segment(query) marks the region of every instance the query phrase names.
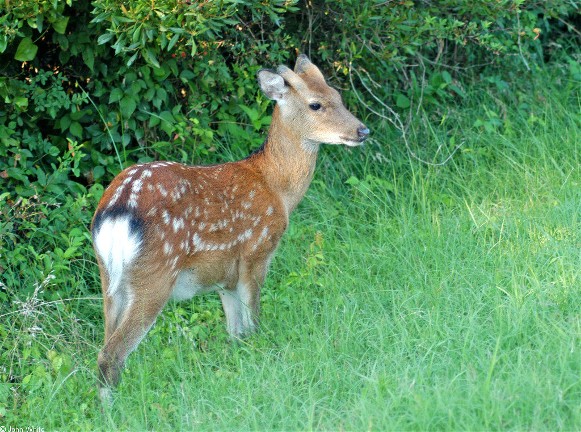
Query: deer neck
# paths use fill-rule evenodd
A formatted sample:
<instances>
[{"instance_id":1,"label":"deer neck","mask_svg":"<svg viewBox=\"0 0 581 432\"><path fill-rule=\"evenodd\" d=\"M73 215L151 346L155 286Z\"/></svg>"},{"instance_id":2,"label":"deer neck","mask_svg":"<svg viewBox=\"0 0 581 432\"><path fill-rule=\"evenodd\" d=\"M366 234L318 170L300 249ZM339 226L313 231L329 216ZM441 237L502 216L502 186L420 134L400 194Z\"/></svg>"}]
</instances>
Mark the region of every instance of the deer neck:
<instances>
[{"instance_id":1,"label":"deer neck","mask_svg":"<svg viewBox=\"0 0 581 432\"><path fill-rule=\"evenodd\" d=\"M286 207L288 215L294 210L305 194L312 180L319 148L319 144L302 138L299 130L304 125L294 125L284 121L277 104L274 109L271 124L263 150L256 155L256 161L269 187L280 196Z\"/></svg>"}]
</instances>

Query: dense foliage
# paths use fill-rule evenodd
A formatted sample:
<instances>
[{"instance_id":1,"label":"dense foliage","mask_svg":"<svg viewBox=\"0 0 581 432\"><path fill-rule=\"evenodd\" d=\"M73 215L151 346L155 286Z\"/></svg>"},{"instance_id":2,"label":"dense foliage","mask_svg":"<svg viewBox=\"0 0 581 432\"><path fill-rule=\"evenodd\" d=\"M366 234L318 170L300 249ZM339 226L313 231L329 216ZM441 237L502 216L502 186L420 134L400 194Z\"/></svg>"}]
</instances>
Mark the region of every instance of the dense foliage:
<instances>
[{"instance_id":1,"label":"dense foliage","mask_svg":"<svg viewBox=\"0 0 581 432\"><path fill-rule=\"evenodd\" d=\"M242 156L262 142L262 133L269 122L268 101L258 93L254 75L260 67L292 62L297 52L308 52L337 86L352 89L343 95L360 117L372 115L381 123L394 122L407 146L405 116L430 123L443 121L443 106L462 103L468 83L481 79L488 80L491 86L502 87L506 75L518 76L538 67L559 48L560 56L578 76L574 54L580 32L572 25L578 6L566 0L543 2L503 0L494 2L461 0L384 2L370 1L315 1L303 3L289 0L200 2L177 1L136 1L127 6L115 0L97 0L93 2L36 0L3 3L0 19L0 98L0 270L3 282L0 301L8 300L9 287L21 286L20 295L31 294L36 283L50 277L65 281L75 260L85 257L90 217L104 186L121 169L140 160L171 159L191 163L211 162ZM475 126L492 130L502 123L502 113L492 111ZM451 135L438 149L407 148L413 154L428 155L459 145Z\"/></svg>"},{"instance_id":2,"label":"dense foliage","mask_svg":"<svg viewBox=\"0 0 581 432\"><path fill-rule=\"evenodd\" d=\"M240 156L262 141L258 133L268 121L266 101L256 92L255 75L257 68L291 61L299 50L308 52L333 78L334 84L345 87L354 80L354 89L366 87L380 100L403 111L421 105L429 110L464 97L463 81L468 70L477 74L486 63L523 70L533 68L553 49L551 44L576 35L566 23L567 16L577 11L573 2L562 0L543 2L503 0L498 2L455 0L432 2L320 1L301 3L286 0L202 2L176 1L134 1L127 6L115 0L98 0L93 2L36 0L5 3L0 32L1 73L0 96L5 104L0 112L1 144L0 173L5 190L19 197L83 192L87 186L104 183L122 168L137 161L168 158L189 162L211 161L218 144L231 136L232 151ZM374 102L369 93L362 98Z\"/></svg>"},{"instance_id":3,"label":"dense foliage","mask_svg":"<svg viewBox=\"0 0 581 432\"><path fill-rule=\"evenodd\" d=\"M19 294L31 294L35 283L49 276L65 280L75 259L83 258L89 240L86 228L103 187L120 169L139 161L169 159L192 163L205 163L242 156L260 144L269 121L267 100L258 93L254 75L260 67L292 62L297 52L308 52L336 86L352 89L343 95L360 117L374 115L381 122L392 121L404 134L406 128L398 115L425 119L427 123L442 120L441 106L462 103L466 86L488 67L485 77L492 85L503 86L502 75L537 68L557 45L574 46L578 32L568 21L578 9L569 1L532 2L505 0L495 2L462 0L402 2L352 1L337 2L321 0L303 3L289 0L200 2L142 0L125 5L115 0L97 0L93 2L36 0L3 3L0 19L0 215L0 266L4 287L22 287ZM491 128L498 127L500 113L493 112L477 126ZM452 148L458 144L453 136L442 146ZM428 155L436 149L417 148L412 151ZM2 288L0 301L8 300L8 288Z\"/></svg>"}]
</instances>

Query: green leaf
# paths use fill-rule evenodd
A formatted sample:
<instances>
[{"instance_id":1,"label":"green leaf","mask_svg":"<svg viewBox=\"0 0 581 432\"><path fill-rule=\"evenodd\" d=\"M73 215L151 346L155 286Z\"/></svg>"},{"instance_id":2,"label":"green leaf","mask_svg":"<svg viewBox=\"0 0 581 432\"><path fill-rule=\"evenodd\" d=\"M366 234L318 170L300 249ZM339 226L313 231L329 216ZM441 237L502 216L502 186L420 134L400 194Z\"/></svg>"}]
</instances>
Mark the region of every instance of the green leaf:
<instances>
[{"instance_id":1,"label":"green leaf","mask_svg":"<svg viewBox=\"0 0 581 432\"><path fill-rule=\"evenodd\" d=\"M73 246L70 247L69 246L65 252L64 251L63 257L65 258L69 258L73 256L77 251L77 248ZM57 370L61 368L57 365L53 365Z\"/></svg>"},{"instance_id":2,"label":"green leaf","mask_svg":"<svg viewBox=\"0 0 581 432\"><path fill-rule=\"evenodd\" d=\"M344 182L349 185L354 186L358 185L360 182L360 181L357 177L353 176L351 176Z\"/></svg>"},{"instance_id":3,"label":"green leaf","mask_svg":"<svg viewBox=\"0 0 581 432\"><path fill-rule=\"evenodd\" d=\"M466 97L466 93L459 87L454 84L452 84L448 87L461 97L464 98Z\"/></svg>"},{"instance_id":4,"label":"green leaf","mask_svg":"<svg viewBox=\"0 0 581 432\"><path fill-rule=\"evenodd\" d=\"M180 35L181 34L174 34L169 43L167 47L167 51L171 51L171 50L175 45L179 39Z\"/></svg>"},{"instance_id":5,"label":"green leaf","mask_svg":"<svg viewBox=\"0 0 581 432\"><path fill-rule=\"evenodd\" d=\"M155 54L151 48L148 48L141 51L144 58L147 62L157 68L160 68L160 65L157 59Z\"/></svg>"},{"instance_id":6,"label":"green leaf","mask_svg":"<svg viewBox=\"0 0 581 432\"><path fill-rule=\"evenodd\" d=\"M240 105L240 107L247 115L252 122L254 122L260 117L260 113L256 110L250 107L244 105Z\"/></svg>"},{"instance_id":7,"label":"green leaf","mask_svg":"<svg viewBox=\"0 0 581 432\"><path fill-rule=\"evenodd\" d=\"M398 94L397 98L396 99L396 104L399 108L406 109L410 107L410 101L408 97L402 94Z\"/></svg>"},{"instance_id":8,"label":"green leaf","mask_svg":"<svg viewBox=\"0 0 581 432\"><path fill-rule=\"evenodd\" d=\"M33 43L31 38L27 37L27 38L22 39L17 48L14 58L19 61L30 61L34 59L36 55L38 50L38 46Z\"/></svg>"},{"instance_id":9,"label":"green leaf","mask_svg":"<svg viewBox=\"0 0 581 432\"><path fill-rule=\"evenodd\" d=\"M154 127L160 124L161 119L160 117L156 115L152 115L149 119L149 124L148 122L149 127Z\"/></svg>"},{"instance_id":10,"label":"green leaf","mask_svg":"<svg viewBox=\"0 0 581 432\"><path fill-rule=\"evenodd\" d=\"M50 147L47 153L52 156L55 157L57 157L60 153L60 151L58 147L54 146L50 146Z\"/></svg>"},{"instance_id":11,"label":"green leaf","mask_svg":"<svg viewBox=\"0 0 581 432\"><path fill-rule=\"evenodd\" d=\"M67 114L61 117L59 123L58 121L61 131L64 131L70 127L71 123L71 116Z\"/></svg>"},{"instance_id":12,"label":"green leaf","mask_svg":"<svg viewBox=\"0 0 581 432\"><path fill-rule=\"evenodd\" d=\"M73 120L77 121L81 119L84 116L89 113L90 114L91 113L90 110L77 110L79 111L74 111L70 113L70 118Z\"/></svg>"},{"instance_id":13,"label":"green leaf","mask_svg":"<svg viewBox=\"0 0 581 432\"><path fill-rule=\"evenodd\" d=\"M69 20L69 16L64 16L52 23L52 25L55 31L60 34L64 34Z\"/></svg>"},{"instance_id":14,"label":"green leaf","mask_svg":"<svg viewBox=\"0 0 581 432\"><path fill-rule=\"evenodd\" d=\"M82 52L82 56L83 60L92 72L93 71L94 63L94 53L92 48L90 47L86 47Z\"/></svg>"},{"instance_id":15,"label":"green leaf","mask_svg":"<svg viewBox=\"0 0 581 432\"><path fill-rule=\"evenodd\" d=\"M12 168L12 167L6 169L8 176L9 177L20 181L26 184L27 186L29 183L29 181L26 175L25 176L20 168Z\"/></svg>"},{"instance_id":16,"label":"green leaf","mask_svg":"<svg viewBox=\"0 0 581 432\"><path fill-rule=\"evenodd\" d=\"M36 169L35 172L37 176L37 182L42 186L46 186L47 182L46 173L41 169Z\"/></svg>"},{"instance_id":17,"label":"green leaf","mask_svg":"<svg viewBox=\"0 0 581 432\"><path fill-rule=\"evenodd\" d=\"M191 70L185 69L180 73L180 78L184 83L194 79L196 76Z\"/></svg>"},{"instance_id":18,"label":"green leaf","mask_svg":"<svg viewBox=\"0 0 581 432\"><path fill-rule=\"evenodd\" d=\"M3 35L0 35L0 53L2 53L6 50L7 44L7 37L5 34L1 34Z\"/></svg>"},{"instance_id":19,"label":"green leaf","mask_svg":"<svg viewBox=\"0 0 581 432\"><path fill-rule=\"evenodd\" d=\"M107 32L109 33L102 34L97 40L98 44L101 45L106 43L110 41L114 37L114 33L113 33Z\"/></svg>"},{"instance_id":20,"label":"green leaf","mask_svg":"<svg viewBox=\"0 0 581 432\"><path fill-rule=\"evenodd\" d=\"M139 52L135 52L129 59L127 62L127 66L131 66L135 61L137 59L138 53Z\"/></svg>"},{"instance_id":21,"label":"green leaf","mask_svg":"<svg viewBox=\"0 0 581 432\"><path fill-rule=\"evenodd\" d=\"M14 100L14 104L21 109L25 110L28 106L28 98L22 97L15 97Z\"/></svg>"},{"instance_id":22,"label":"green leaf","mask_svg":"<svg viewBox=\"0 0 581 432\"><path fill-rule=\"evenodd\" d=\"M72 122L69 128L70 133L74 136L81 139L82 137L83 129L79 122L73 121L75 122Z\"/></svg>"},{"instance_id":23,"label":"green leaf","mask_svg":"<svg viewBox=\"0 0 581 432\"><path fill-rule=\"evenodd\" d=\"M143 99L150 101L152 100L155 94L155 88L153 87L151 87L147 89L143 96Z\"/></svg>"},{"instance_id":24,"label":"green leaf","mask_svg":"<svg viewBox=\"0 0 581 432\"><path fill-rule=\"evenodd\" d=\"M442 72L442 77L444 81L448 84L450 84L452 82L452 78L449 72L445 71Z\"/></svg>"},{"instance_id":25,"label":"green leaf","mask_svg":"<svg viewBox=\"0 0 581 432\"><path fill-rule=\"evenodd\" d=\"M136 101L130 96L124 96L119 102L121 113L123 117L128 118L132 115L136 108Z\"/></svg>"},{"instance_id":26,"label":"green leaf","mask_svg":"<svg viewBox=\"0 0 581 432\"><path fill-rule=\"evenodd\" d=\"M96 179L100 179L105 173L105 171L103 167L98 165L93 168L93 177L96 181Z\"/></svg>"},{"instance_id":27,"label":"green leaf","mask_svg":"<svg viewBox=\"0 0 581 432\"><path fill-rule=\"evenodd\" d=\"M119 88L115 88L111 91L109 99L109 104L120 101L122 98L124 94L123 90Z\"/></svg>"},{"instance_id":28,"label":"green leaf","mask_svg":"<svg viewBox=\"0 0 581 432\"><path fill-rule=\"evenodd\" d=\"M166 122L171 123L175 122L175 120L173 116L170 111L164 111L160 113L159 116L162 120Z\"/></svg>"},{"instance_id":29,"label":"green leaf","mask_svg":"<svg viewBox=\"0 0 581 432\"><path fill-rule=\"evenodd\" d=\"M43 29L43 21L44 17L42 14L38 14L36 18L36 27L39 33L42 33Z\"/></svg>"},{"instance_id":30,"label":"green leaf","mask_svg":"<svg viewBox=\"0 0 581 432\"><path fill-rule=\"evenodd\" d=\"M159 109L161 107L162 103L165 103L167 98L167 94L166 90L160 87L156 91L156 96L153 100L153 106Z\"/></svg>"},{"instance_id":31,"label":"green leaf","mask_svg":"<svg viewBox=\"0 0 581 432\"><path fill-rule=\"evenodd\" d=\"M137 26L133 32L132 37L132 42L135 43L139 42L139 41L141 38L142 25L138 26Z\"/></svg>"}]
</instances>

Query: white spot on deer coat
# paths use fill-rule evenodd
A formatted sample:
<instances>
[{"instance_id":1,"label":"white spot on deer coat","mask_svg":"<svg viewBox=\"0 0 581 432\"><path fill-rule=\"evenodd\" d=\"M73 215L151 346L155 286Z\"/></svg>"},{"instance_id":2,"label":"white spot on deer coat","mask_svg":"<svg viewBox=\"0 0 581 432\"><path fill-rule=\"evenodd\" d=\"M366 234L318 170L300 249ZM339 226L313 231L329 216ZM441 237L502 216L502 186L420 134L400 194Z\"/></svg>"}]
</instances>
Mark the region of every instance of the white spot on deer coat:
<instances>
[{"instance_id":1,"label":"white spot on deer coat","mask_svg":"<svg viewBox=\"0 0 581 432\"><path fill-rule=\"evenodd\" d=\"M130 195L128 202L128 206L134 208L138 207L137 206L137 200L138 196L137 194L132 192Z\"/></svg>"},{"instance_id":2,"label":"white spot on deer coat","mask_svg":"<svg viewBox=\"0 0 581 432\"><path fill-rule=\"evenodd\" d=\"M169 225L171 218L169 212L167 210L163 210L162 214L163 222L167 225Z\"/></svg>"},{"instance_id":3,"label":"white spot on deer coat","mask_svg":"<svg viewBox=\"0 0 581 432\"><path fill-rule=\"evenodd\" d=\"M132 184L132 188L131 186L132 192L137 193L141 190L143 185L143 181L140 179L136 179Z\"/></svg>"},{"instance_id":4,"label":"white spot on deer coat","mask_svg":"<svg viewBox=\"0 0 581 432\"><path fill-rule=\"evenodd\" d=\"M107 207L108 208L112 207L118 200L123 192L124 186L122 185L115 190L114 194L108 204Z\"/></svg>"},{"instance_id":5,"label":"white spot on deer coat","mask_svg":"<svg viewBox=\"0 0 581 432\"><path fill-rule=\"evenodd\" d=\"M166 197L168 194L167 190L164 187L161 183L158 183L156 186L158 190L163 197Z\"/></svg>"},{"instance_id":6,"label":"white spot on deer coat","mask_svg":"<svg viewBox=\"0 0 581 432\"><path fill-rule=\"evenodd\" d=\"M168 255L173 251L173 248L171 244L165 241L163 249L165 254Z\"/></svg>"},{"instance_id":7,"label":"white spot on deer coat","mask_svg":"<svg viewBox=\"0 0 581 432\"><path fill-rule=\"evenodd\" d=\"M184 228L184 220L181 218L174 218L173 223L173 227L174 233L177 233L180 229Z\"/></svg>"},{"instance_id":8,"label":"white spot on deer coat","mask_svg":"<svg viewBox=\"0 0 581 432\"><path fill-rule=\"evenodd\" d=\"M247 229L242 233L237 236L238 243L239 242L243 242L247 240L251 237L253 232L251 229Z\"/></svg>"},{"instance_id":9,"label":"white spot on deer coat","mask_svg":"<svg viewBox=\"0 0 581 432\"><path fill-rule=\"evenodd\" d=\"M269 229L266 225L262 230L254 246L253 245L253 250L255 250L265 241L267 237L269 232Z\"/></svg>"},{"instance_id":10,"label":"white spot on deer coat","mask_svg":"<svg viewBox=\"0 0 581 432\"><path fill-rule=\"evenodd\" d=\"M194 233L192 240L193 246L194 244L194 249L195 251L199 251L204 249L205 244L200 237L198 233Z\"/></svg>"}]
</instances>

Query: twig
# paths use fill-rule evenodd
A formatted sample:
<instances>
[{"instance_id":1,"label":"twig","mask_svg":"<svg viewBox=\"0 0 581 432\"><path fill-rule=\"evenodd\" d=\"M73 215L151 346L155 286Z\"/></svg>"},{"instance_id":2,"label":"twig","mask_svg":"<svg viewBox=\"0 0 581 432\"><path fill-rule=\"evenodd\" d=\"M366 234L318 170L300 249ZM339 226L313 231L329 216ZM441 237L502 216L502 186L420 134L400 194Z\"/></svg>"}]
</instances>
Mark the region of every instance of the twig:
<instances>
[{"instance_id":1,"label":"twig","mask_svg":"<svg viewBox=\"0 0 581 432\"><path fill-rule=\"evenodd\" d=\"M558 21L559 21L567 26L569 30L571 30L576 33L577 33L577 35L581 36L581 31L577 30L574 25L566 21L559 17L556 17Z\"/></svg>"},{"instance_id":2,"label":"twig","mask_svg":"<svg viewBox=\"0 0 581 432\"><path fill-rule=\"evenodd\" d=\"M360 103L371 112L379 117L388 121L400 132L406 148L411 157L426 165L433 166L442 166L448 163L454 155L461 147L463 143L458 144L446 158L441 162L433 162L427 161L421 158L414 152L409 144L407 137L407 128L402 122L399 115L388 105L379 98L369 87L362 78L358 70L353 68L352 61L349 64L349 77L351 86L355 95ZM384 114L379 112L373 108L362 99L353 82L353 71L356 73L359 80L367 92L379 103L382 108L388 112L391 116L387 116ZM443 145L440 145L435 153L437 154L442 150Z\"/></svg>"},{"instance_id":3,"label":"twig","mask_svg":"<svg viewBox=\"0 0 581 432\"><path fill-rule=\"evenodd\" d=\"M420 98L417 105L416 115L419 115L419 112L423 102L424 93L425 81L426 69L425 65L421 56L417 56L418 59L422 67L422 80L420 88L421 90L420 94ZM410 124L411 122L411 108L410 110ZM440 54L439 52L438 56L438 58Z\"/></svg>"},{"instance_id":4,"label":"twig","mask_svg":"<svg viewBox=\"0 0 581 432\"><path fill-rule=\"evenodd\" d=\"M517 19L517 27L518 25L517 32L517 40L519 51L520 56L528 72L529 71L530 73L530 68L528 64L528 63L524 57L522 49L521 40L521 34L520 15L520 11L517 7L516 13Z\"/></svg>"},{"instance_id":5,"label":"twig","mask_svg":"<svg viewBox=\"0 0 581 432\"><path fill-rule=\"evenodd\" d=\"M120 155L107 122L103 116L99 109L88 93L78 81L77 83L83 92L87 97L96 110L100 117L107 131L113 147L115 151L118 161L120 169L123 169L123 165L121 160Z\"/></svg>"}]
</instances>

